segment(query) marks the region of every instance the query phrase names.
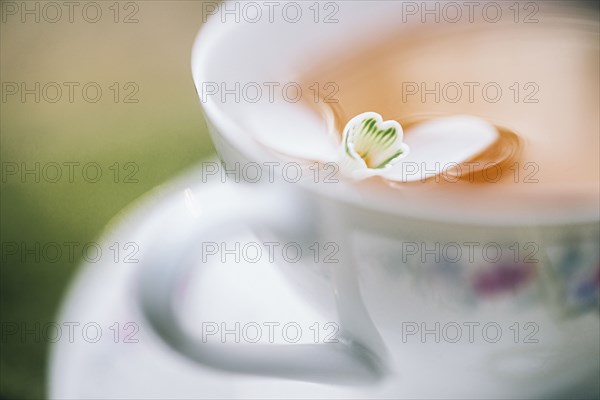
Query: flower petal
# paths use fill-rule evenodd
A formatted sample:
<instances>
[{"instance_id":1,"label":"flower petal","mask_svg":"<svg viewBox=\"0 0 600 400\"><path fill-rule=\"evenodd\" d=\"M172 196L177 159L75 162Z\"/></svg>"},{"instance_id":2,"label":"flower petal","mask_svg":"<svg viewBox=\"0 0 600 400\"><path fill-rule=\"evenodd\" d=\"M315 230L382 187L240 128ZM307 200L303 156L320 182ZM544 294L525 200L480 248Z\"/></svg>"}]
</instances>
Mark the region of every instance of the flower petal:
<instances>
[{"instance_id":1,"label":"flower petal","mask_svg":"<svg viewBox=\"0 0 600 400\"><path fill-rule=\"evenodd\" d=\"M257 141L269 149L288 157L312 161L333 162L337 160L339 145L339 139L331 133L334 122L332 115L322 115L310 108L292 103L280 102L275 102L271 104L262 104L259 112L244 112L238 119Z\"/></svg>"},{"instance_id":2,"label":"flower petal","mask_svg":"<svg viewBox=\"0 0 600 400\"><path fill-rule=\"evenodd\" d=\"M483 151L495 142L499 136L498 130L484 119L472 116L461 115L456 116L440 118L414 126L406 132L405 140L411 149L410 153L382 175L386 179L394 181L407 182L417 181L434 175L435 171L440 172L456 164L467 161Z\"/></svg>"}]
</instances>

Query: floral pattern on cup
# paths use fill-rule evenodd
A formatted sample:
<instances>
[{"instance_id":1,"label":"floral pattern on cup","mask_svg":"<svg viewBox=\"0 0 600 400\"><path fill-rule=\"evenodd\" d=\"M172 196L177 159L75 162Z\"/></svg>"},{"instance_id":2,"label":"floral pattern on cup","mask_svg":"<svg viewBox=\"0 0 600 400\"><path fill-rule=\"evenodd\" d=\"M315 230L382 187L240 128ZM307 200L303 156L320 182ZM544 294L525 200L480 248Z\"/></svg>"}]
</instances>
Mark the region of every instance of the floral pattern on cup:
<instances>
[{"instance_id":1,"label":"floral pattern on cup","mask_svg":"<svg viewBox=\"0 0 600 400\"><path fill-rule=\"evenodd\" d=\"M597 260L595 268L590 268L584 265L579 265L579 270L573 271L570 275L566 277L565 292L565 302L569 312L579 312L599 306L600 294L600 266Z\"/></svg>"},{"instance_id":2,"label":"floral pattern on cup","mask_svg":"<svg viewBox=\"0 0 600 400\"><path fill-rule=\"evenodd\" d=\"M550 253L550 262L555 282L560 294L561 309L571 314L576 314L594 308L600 309L600 250L594 241L585 242L577 240L572 240Z\"/></svg>"},{"instance_id":3,"label":"floral pattern on cup","mask_svg":"<svg viewBox=\"0 0 600 400\"><path fill-rule=\"evenodd\" d=\"M475 273L473 278L472 285L474 291L479 297L488 298L498 296L505 294L513 294L520 289L527 285L535 276L535 271L530 264L515 263L509 264L500 263L490 268L486 268Z\"/></svg>"}]
</instances>

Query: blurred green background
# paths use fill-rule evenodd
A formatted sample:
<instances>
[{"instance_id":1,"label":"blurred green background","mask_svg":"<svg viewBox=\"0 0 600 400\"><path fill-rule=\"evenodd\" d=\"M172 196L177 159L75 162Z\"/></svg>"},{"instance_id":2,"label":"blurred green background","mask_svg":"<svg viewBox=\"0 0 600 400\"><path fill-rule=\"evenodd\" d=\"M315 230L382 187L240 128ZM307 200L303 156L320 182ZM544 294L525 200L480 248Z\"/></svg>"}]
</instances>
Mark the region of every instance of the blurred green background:
<instances>
[{"instance_id":1,"label":"blurred green background","mask_svg":"<svg viewBox=\"0 0 600 400\"><path fill-rule=\"evenodd\" d=\"M72 23L65 7L61 19L54 23L55 13L50 8L43 14L43 2L27 1L28 8L41 7L39 22L30 14L23 23L21 13L12 16L11 9L15 2L2 1L3 14L0 29L0 79L3 84L3 98L0 104L0 157L5 173L10 166L25 164L30 169L40 162L40 170L49 163L98 163L104 175L94 184L82 178L81 167L74 169L73 183L69 182L67 166L62 168L63 177L53 184L41 175L39 183L33 175L4 175L1 183L0 230L3 249L0 277L0 318L3 324L24 322L28 328L56 320L61 300L81 261L81 251L75 251L76 258L72 263L64 253L55 264L28 254L24 259L5 251L11 243L35 249L36 244L74 242L84 243L94 241L112 217L134 200L152 188L168 180L213 153L191 77L190 66L190 50L196 34L202 23L202 1L153 1L119 2L116 16L114 1L100 1L102 16L96 24L86 21L81 14L84 2L74 10ZM49 344L30 336L23 340L18 335L2 339L0 362L0 398L45 398L45 381ZM25 83L30 90L36 83L57 82L62 88L62 97L54 103L47 101L56 95L49 85L46 97L40 87L40 103L35 103L35 95L8 95L14 84ZM102 95L96 103L85 101L81 88L88 82L95 82L102 88ZM139 168L135 175L138 183L124 183L124 177L133 170L124 168L126 163L135 163ZM65 82L78 82L71 104ZM137 99L138 103L125 103L125 97L137 86L140 90L128 100ZM114 170L108 169L118 162L120 175L116 184ZM119 93L115 99L116 87L109 88L118 81Z\"/></svg>"}]
</instances>

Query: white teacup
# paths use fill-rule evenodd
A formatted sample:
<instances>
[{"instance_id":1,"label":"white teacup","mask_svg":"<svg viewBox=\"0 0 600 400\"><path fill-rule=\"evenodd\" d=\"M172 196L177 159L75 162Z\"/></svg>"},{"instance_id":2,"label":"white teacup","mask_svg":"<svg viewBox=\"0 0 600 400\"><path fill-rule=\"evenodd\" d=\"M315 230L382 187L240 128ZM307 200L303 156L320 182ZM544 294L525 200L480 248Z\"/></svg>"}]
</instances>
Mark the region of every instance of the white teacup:
<instances>
[{"instance_id":1,"label":"white teacup","mask_svg":"<svg viewBox=\"0 0 600 400\"><path fill-rule=\"evenodd\" d=\"M241 18L239 23L222 23L220 7L243 7L245 3L213 4L204 11L213 15L200 32L193 49L193 75L213 141L224 164L230 170L250 164L263 168L260 182L237 185L234 196L204 211L201 219L182 222L181 229L164 238L148 255L148 266L141 287L141 303L147 319L167 343L187 357L205 365L234 372L340 385L373 385L375 395L394 396L398 389L412 397L539 397L569 394L597 395L600 352L598 306L600 217L597 205L574 208L568 203L534 200L505 209L470 208L412 197L401 201L387 190L368 189L342 177L335 183L309 176L296 182L269 173L269 162L283 162L249 132L254 130L303 132L328 130L327 121L318 119L299 104L261 99L254 103L213 94L222 87L234 88L236 83L293 82L302 66L315 65L319 59L352 51L353 46L367 45L395 26L406 2L331 2L338 23L316 23L312 16L293 23L275 13L274 21ZM232 232L239 223L247 223L263 237L279 241L293 241L307 248L314 242L335 241L339 249L335 264L321 263L318 268L302 268L299 264L281 266L313 305L338 314L341 327L337 343L285 345L253 344L242 346L203 343L185 330L173 309L173 295L195 244ZM488 254L496 250L515 256L514 262ZM409 36L415 24L406 23L401 27ZM224 199L227 188L221 188L215 198ZM327 300L334 291L335 311ZM299 6L306 14L309 3Z\"/></svg>"}]
</instances>

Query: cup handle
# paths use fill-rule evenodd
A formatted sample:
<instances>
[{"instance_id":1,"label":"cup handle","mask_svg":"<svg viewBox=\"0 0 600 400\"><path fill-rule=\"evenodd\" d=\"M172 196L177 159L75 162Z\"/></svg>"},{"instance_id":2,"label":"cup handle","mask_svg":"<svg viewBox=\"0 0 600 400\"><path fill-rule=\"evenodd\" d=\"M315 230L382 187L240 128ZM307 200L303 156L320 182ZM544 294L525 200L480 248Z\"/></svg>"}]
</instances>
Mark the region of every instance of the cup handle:
<instances>
[{"instance_id":1,"label":"cup handle","mask_svg":"<svg viewBox=\"0 0 600 400\"><path fill-rule=\"evenodd\" d=\"M201 214L197 219L187 218L179 222L176 231L167 233L144 254L138 290L141 314L161 339L180 354L201 364L218 369L237 373L267 376L314 382L342 384L364 384L377 382L384 374L384 364L379 357L341 326L337 343L276 345L272 344L250 344L242 346L233 346L222 343L206 343L186 333L174 310L174 294L191 263L184 262L198 243L209 242L216 232L234 233L240 223L274 232L285 231L306 237L306 227L310 210L304 205L289 196L268 191L268 196L256 187L250 188L235 184L236 196L231 196L226 185L218 185L208 190L208 198L220 199L202 204Z\"/></svg>"}]
</instances>

